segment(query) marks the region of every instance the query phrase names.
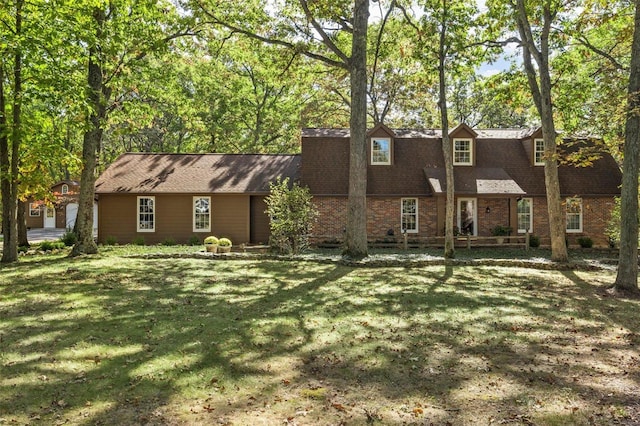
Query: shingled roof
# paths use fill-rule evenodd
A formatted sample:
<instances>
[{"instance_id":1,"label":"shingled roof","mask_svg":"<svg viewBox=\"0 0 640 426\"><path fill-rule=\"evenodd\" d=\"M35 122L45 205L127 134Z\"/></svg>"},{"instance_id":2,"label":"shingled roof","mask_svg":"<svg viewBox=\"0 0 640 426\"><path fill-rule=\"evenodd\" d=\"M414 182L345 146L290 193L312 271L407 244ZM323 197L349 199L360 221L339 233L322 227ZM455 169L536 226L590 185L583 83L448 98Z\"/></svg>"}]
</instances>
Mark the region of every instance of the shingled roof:
<instances>
[{"instance_id":1,"label":"shingled roof","mask_svg":"<svg viewBox=\"0 0 640 426\"><path fill-rule=\"evenodd\" d=\"M127 153L122 155L102 173L96 183L96 193L202 193L257 194L268 193L269 183L280 177L289 177L295 180L299 179L300 155L225 154L169 154Z\"/></svg>"}]
</instances>

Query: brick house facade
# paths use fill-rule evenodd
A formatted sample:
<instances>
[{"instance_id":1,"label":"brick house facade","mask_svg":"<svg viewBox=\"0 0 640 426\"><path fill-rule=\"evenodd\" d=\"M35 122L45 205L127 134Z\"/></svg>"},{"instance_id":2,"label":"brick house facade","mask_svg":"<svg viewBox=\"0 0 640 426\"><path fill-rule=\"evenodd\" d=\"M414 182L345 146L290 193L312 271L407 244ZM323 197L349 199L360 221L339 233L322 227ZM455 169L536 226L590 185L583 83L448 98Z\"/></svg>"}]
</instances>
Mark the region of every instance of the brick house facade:
<instances>
[{"instance_id":1,"label":"brick house facade","mask_svg":"<svg viewBox=\"0 0 640 426\"><path fill-rule=\"evenodd\" d=\"M512 228L512 235L522 235L526 232L539 236L544 243L549 241L548 218L543 166L541 160L541 130L503 129L476 130L462 124L451 131L450 136L454 145L456 198L454 215L458 231L477 236L491 236L493 228L500 225ZM367 231L370 242L382 241L391 236L399 237L405 227L409 238L417 240L444 235L445 194L444 163L441 144L441 133L437 130L392 130L380 124L368 133ZM304 129L302 140L301 183L309 187L320 215L312 233L315 243L343 241L347 209L349 132L345 129ZM588 235L596 246L608 246L605 232L621 182L620 168L609 153L602 149L598 158L589 166L581 167L561 161L559 171L562 201L566 208L567 242L575 246L579 237ZM564 145L560 155L562 161L589 143L584 141L573 141Z\"/></svg>"}]
</instances>

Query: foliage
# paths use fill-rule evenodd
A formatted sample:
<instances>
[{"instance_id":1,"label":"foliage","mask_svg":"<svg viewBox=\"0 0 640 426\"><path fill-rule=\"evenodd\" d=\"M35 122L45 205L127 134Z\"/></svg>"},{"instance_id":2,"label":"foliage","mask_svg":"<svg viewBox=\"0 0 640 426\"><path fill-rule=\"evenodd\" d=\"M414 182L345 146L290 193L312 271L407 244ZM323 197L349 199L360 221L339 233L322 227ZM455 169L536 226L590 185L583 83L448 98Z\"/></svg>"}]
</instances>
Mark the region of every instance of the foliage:
<instances>
[{"instance_id":1,"label":"foliage","mask_svg":"<svg viewBox=\"0 0 640 426\"><path fill-rule=\"evenodd\" d=\"M132 240L132 244L135 245L140 246L144 246L145 244L145 240L143 236L137 236ZM112 245L114 244L110 244L108 245Z\"/></svg>"},{"instance_id":2,"label":"foliage","mask_svg":"<svg viewBox=\"0 0 640 426\"><path fill-rule=\"evenodd\" d=\"M593 247L593 241L590 237L586 236L582 236L577 239L579 245L583 248L589 248Z\"/></svg>"},{"instance_id":3,"label":"foliage","mask_svg":"<svg viewBox=\"0 0 640 426\"><path fill-rule=\"evenodd\" d=\"M73 246L76 242L77 241L77 237L76 233L71 230L68 230L62 235L61 240L66 246Z\"/></svg>"},{"instance_id":4,"label":"foliage","mask_svg":"<svg viewBox=\"0 0 640 426\"><path fill-rule=\"evenodd\" d=\"M202 243L200 239L201 238L196 235L192 235L189 239L188 241L188 245L192 246L196 246L201 244Z\"/></svg>"},{"instance_id":5,"label":"foliage","mask_svg":"<svg viewBox=\"0 0 640 426\"><path fill-rule=\"evenodd\" d=\"M540 246L540 237L536 235L530 235L529 240L529 246L533 248L536 248Z\"/></svg>"},{"instance_id":6,"label":"foliage","mask_svg":"<svg viewBox=\"0 0 640 426\"><path fill-rule=\"evenodd\" d=\"M44 242L40 243L39 248L42 251L47 251L58 250L66 247L65 243L61 241L42 241Z\"/></svg>"},{"instance_id":7,"label":"foliage","mask_svg":"<svg viewBox=\"0 0 640 426\"><path fill-rule=\"evenodd\" d=\"M204 244L207 245L217 245L219 244L219 240L217 237L213 236L209 236L204 239Z\"/></svg>"},{"instance_id":8,"label":"foliage","mask_svg":"<svg viewBox=\"0 0 640 426\"><path fill-rule=\"evenodd\" d=\"M166 246L173 246L177 245L176 241L174 238L170 237L166 238L161 242L161 245Z\"/></svg>"},{"instance_id":9,"label":"foliage","mask_svg":"<svg viewBox=\"0 0 640 426\"><path fill-rule=\"evenodd\" d=\"M266 212L270 218L270 246L280 253L297 254L307 249L309 245L309 235L318 213L312 202L312 197L308 188L299 186L297 182L290 184L289 178L275 180L270 185L270 193L266 198L267 208Z\"/></svg>"},{"instance_id":10,"label":"foliage","mask_svg":"<svg viewBox=\"0 0 640 426\"><path fill-rule=\"evenodd\" d=\"M107 236L105 239L105 244L109 246L117 245L117 238L114 236ZM144 239L141 240L144 241ZM141 238L143 237L138 237Z\"/></svg>"},{"instance_id":11,"label":"foliage","mask_svg":"<svg viewBox=\"0 0 640 426\"><path fill-rule=\"evenodd\" d=\"M232 245L232 241L228 238L223 237L218 240L218 246L223 247L231 247Z\"/></svg>"},{"instance_id":12,"label":"foliage","mask_svg":"<svg viewBox=\"0 0 640 426\"><path fill-rule=\"evenodd\" d=\"M620 197L616 197L614 206L612 210L611 217L606 227L605 232L609 242L609 246L613 248L618 246L620 239L620 224L621 202Z\"/></svg>"},{"instance_id":13,"label":"foliage","mask_svg":"<svg viewBox=\"0 0 640 426\"><path fill-rule=\"evenodd\" d=\"M512 227L506 226L498 225L491 229L492 236L509 236L512 231Z\"/></svg>"}]
</instances>

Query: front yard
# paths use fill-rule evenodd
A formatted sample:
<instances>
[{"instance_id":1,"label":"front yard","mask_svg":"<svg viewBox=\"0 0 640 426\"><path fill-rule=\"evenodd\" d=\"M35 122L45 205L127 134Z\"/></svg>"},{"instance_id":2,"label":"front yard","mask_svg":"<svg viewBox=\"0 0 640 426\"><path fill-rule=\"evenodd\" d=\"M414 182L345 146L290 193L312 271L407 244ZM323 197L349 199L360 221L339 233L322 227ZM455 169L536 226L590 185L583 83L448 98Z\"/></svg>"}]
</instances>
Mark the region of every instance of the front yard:
<instances>
[{"instance_id":1,"label":"front yard","mask_svg":"<svg viewBox=\"0 0 640 426\"><path fill-rule=\"evenodd\" d=\"M616 277L613 270L583 271L551 271L500 266L357 267L311 261L249 260L129 257L123 248L104 248L101 255L68 260L63 254L28 256L15 265L1 267L0 277L0 424L234 424L238 425L421 424L531 424L542 425L593 424L637 424L640 420L640 301L611 298L604 289Z\"/></svg>"}]
</instances>

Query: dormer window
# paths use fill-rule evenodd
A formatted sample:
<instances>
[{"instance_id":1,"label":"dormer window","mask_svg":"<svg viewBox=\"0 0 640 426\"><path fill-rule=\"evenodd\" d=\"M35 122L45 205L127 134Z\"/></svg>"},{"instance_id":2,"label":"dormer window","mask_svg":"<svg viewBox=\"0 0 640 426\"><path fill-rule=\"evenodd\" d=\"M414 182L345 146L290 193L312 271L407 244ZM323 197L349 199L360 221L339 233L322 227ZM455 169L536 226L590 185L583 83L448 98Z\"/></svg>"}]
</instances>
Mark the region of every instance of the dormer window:
<instances>
[{"instance_id":1,"label":"dormer window","mask_svg":"<svg viewBox=\"0 0 640 426\"><path fill-rule=\"evenodd\" d=\"M544 140L542 139L535 139L534 142L534 165L538 166L543 165L544 165Z\"/></svg>"},{"instance_id":2,"label":"dormer window","mask_svg":"<svg viewBox=\"0 0 640 426\"><path fill-rule=\"evenodd\" d=\"M381 138L375 137L371 139L371 165L387 165L391 164L391 138Z\"/></svg>"},{"instance_id":3,"label":"dormer window","mask_svg":"<svg viewBox=\"0 0 640 426\"><path fill-rule=\"evenodd\" d=\"M61 188L61 194L67 194L69 191L69 186L67 184L63 184Z\"/></svg>"},{"instance_id":4,"label":"dormer window","mask_svg":"<svg viewBox=\"0 0 640 426\"><path fill-rule=\"evenodd\" d=\"M472 149L473 143L472 139L464 139L455 138L453 141L453 161L454 165L473 165L473 153Z\"/></svg>"}]
</instances>

